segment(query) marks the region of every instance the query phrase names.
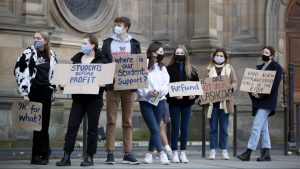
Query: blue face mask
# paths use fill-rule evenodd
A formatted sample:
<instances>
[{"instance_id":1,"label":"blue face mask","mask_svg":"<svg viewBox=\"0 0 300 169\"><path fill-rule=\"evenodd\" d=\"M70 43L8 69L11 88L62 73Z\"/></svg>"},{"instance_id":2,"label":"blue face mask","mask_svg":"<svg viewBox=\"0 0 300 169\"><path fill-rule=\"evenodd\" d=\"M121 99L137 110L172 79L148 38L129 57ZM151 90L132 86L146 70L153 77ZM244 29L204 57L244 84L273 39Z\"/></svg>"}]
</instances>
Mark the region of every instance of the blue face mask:
<instances>
[{"instance_id":1,"label":"blue face mask","mask_svg":"<svg viewBox=\"0 0 300 169\"><path fill-rule=\"evenodd\" d=\"M81 48L82 51L85 55L90 53L91 51L91 50L88 45L82 45Z\"/></svg>"},{"instance_id":2,"label":"blue face mask","mask_svg":"<svg viewBox=\"0 0 300 169\"><path fill-rule=\"evenodd\" d=\"M123 31L122 27L118 26L115 26L114 31L114 33L118 36L122 35Z\"/></svg>"},{"instance_id":3,"label":"blue face mask","mask_svg":"<svg viewBox=\"0 0 300 169\"><path fill-rule=\"evenodd\" d=\"M44 45L44 41L35 40L34 43L34 47L37 49L39 49L43 47Z\"/></svg>"}]
</instances>

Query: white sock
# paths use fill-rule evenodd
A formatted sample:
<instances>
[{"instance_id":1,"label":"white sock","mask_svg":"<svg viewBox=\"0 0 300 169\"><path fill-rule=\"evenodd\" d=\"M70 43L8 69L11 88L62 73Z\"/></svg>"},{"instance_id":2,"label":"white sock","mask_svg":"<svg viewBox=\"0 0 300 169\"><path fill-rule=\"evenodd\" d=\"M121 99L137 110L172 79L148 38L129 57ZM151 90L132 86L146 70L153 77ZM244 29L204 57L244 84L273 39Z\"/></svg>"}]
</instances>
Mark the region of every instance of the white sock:
<instances>
[{"instance_id":1,"label":"white sock","mask_svg":"<svg viewBox=\"0 0 300 169\"><path fill-rule=\"evenodd\" d=\"M166 151L171 151L171 149L169 145L165 145L164 147Z\"/></svg>"}]
</instances>

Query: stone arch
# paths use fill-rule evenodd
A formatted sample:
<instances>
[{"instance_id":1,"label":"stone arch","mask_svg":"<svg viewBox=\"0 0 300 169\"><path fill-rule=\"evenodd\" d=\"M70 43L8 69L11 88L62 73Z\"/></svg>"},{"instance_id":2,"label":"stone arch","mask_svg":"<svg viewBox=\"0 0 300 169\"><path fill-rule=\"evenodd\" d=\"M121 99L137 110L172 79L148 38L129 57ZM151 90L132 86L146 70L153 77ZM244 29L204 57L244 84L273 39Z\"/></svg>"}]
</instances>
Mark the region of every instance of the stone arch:
<instances>
[{"instance_id":1,"label":"stone arch","mask_svg":"<svg viewBox=\"0 0 300 169\"><path fill-rule=\"evenodd\" d=\"M94 33L100 31L105 28L105 27L111 20L114 15L116 8L117 4L117 0L100 0L102 1L94 0L84 0L80 1L80 0L75 1L59 0L50 1L51 5L50 4L51 10L51 15L53 15L53 18L58 25L60 27L66 30L74 30L85 33ZM80 13L77 16L76 11L81 13L80 9L75 9L83 6L81 5L72 5L72 3L84 3L84 7L92 7L90 1L94 1L95 7L91 8L94 10L88 12L88 14L82 17ZM83 10L89 11L87 10L83 8Z\"/></svg>"}]
</instances>

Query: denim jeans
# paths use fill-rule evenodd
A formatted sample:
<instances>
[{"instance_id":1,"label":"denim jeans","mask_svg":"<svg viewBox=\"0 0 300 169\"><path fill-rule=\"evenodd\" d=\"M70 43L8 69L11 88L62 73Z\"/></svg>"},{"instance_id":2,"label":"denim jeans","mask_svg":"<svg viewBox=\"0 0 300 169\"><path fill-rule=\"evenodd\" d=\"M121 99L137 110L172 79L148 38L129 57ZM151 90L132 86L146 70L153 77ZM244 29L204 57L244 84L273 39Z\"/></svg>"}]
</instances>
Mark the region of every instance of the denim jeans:
<instances>
[{"instance_id":1,"label":"denim jeans","mask_svg":"<svg viewBox=\"0 0 300 169\"><path fill-rule=\"evenodd\" d=\"M169 104L169 108L171 120L171 148L172 150L176 150L178 149L178 145L179 125L180 127L180 150L186 150L187 141L188 135L188 127L191 115L191 106L180 106Z\"/></svg>"},{"instance_id":2,"label":"denim jeans","mask_svg":"<svg viewBox=\"0 0 300 169\"><path fill-rule=\"evenodd\" d=\"M139 101L140 109L144 120L148 127L150 131L150 137L149 141L148 150L149 152L153 152L155 148L158 152L161 152L163 147L162 142L160 136L160 123L162 119L162 115L164 114L165 108L165 100L161 100L158 104L159 105L155 106L151 104L146 101Z\"/></svg>"},{"instance_id":3,"label":"denim jeans","mask_svg":"<svg viewBox=\"0 0 300 169\"><path fill-rule=\"evenodd\" d=\"M218 131L219 133L219 147L224 150L225 149L227 149L228 129L228 122L229 114L224 112L224 110L219 108L219 103L214 103L212 113L210 121L209 119L210 125L210 148L212 149L216 149L218 145ZM220 131L219 132L218 125L220 129Z\"/></svg>"},{"instance_id":4,"label":"denim jeans","mask_svg":"<svg viewBox=\"0 0 300 169\"><path fill-rule=\"evenodd\" d=\"M248 146L247 146L249 149L256 150L257 145L259 141L260 135L261 137L261 147L264 148L271 148L271 146L268 128L268 117L271 111L272 110L266 109L258 109L253 123L251 135L248 142Z\"/></svg>"}]
</instances>

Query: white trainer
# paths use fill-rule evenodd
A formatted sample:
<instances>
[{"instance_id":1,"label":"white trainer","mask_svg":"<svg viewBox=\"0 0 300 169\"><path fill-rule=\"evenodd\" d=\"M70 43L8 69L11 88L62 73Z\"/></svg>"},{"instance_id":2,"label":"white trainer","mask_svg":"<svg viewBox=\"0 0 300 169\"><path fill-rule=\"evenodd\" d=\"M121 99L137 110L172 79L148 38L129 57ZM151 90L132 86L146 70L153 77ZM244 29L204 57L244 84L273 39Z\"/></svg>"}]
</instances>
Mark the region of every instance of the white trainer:
<instances>
[{"instance_id":1,"label":"white trainer","mask_svg":"<svg viewBox=\"0 0 300 169\"><path fill-rule=\"evenodd\" d=\"M222 151L222 156L223 160L229 160L230 159L228 151L225 149L223 150Z\"/></svg>"},{"instance_id":2,"label":"white trainer","mask_svg":"<svg viewBox=\"0 0 300 169\"><path fill-rule=\"evenodd\" d=\"M209 160L215 160L216 153L215 149L213 149L210 151Z\"/></svg>"},{"instance_id":3,"label":"white trainer","mask_svg":"<svg viewBox=\"0 0 300 169\"><path fill-rule=\"evenodd\" d=\"M189 162L186 156L186 153L185 152L181 152L180 154L180 158L179 156L181 162L184 163L188 163Z\"/></svg>"},{"instance_id":4,"label":"white trainer","mask_svg":"<svg viewBox=\"0 0 300 169\"><path fill-rule=\"evenodd\" d=\"M161 164L166 165L168 165L170 163L168 159L167 154L166 154L163 152L161 152L160 156L160 160Z\"/></svg>"},{"instance_id":5,"label":"white trainer","mask_svg":"<svg viewBox=\"0 0 300 169\"><path fill-rule=\"evenodd\" d=\"M149 164L153 163L153 158L151 153L147 153L145 156L144 160L145 164Z\"/></svg>"},{"instance_id":6,"label":"white trainer","mask_svg":"<svg viewBox=\"0 0 300 169\"><path fill-rule=\"evenodd\" d=\"M178 151L174 151L173 154L172 162L175 163L180 163L178 155Z\"/></svg>"}]
</instances>

